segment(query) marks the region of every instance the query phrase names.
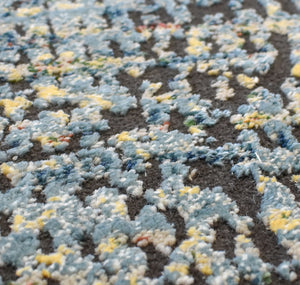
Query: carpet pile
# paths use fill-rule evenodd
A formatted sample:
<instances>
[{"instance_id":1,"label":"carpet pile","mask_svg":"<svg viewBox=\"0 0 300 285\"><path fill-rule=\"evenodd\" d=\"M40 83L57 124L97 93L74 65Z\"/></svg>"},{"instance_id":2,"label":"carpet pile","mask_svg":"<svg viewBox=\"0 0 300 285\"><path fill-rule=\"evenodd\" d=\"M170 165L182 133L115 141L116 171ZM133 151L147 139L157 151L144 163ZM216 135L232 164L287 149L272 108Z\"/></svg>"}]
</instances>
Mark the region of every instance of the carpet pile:
<instances>
[{"instance_id":1,"label":"carpet pile","mask_svg":"<svg viewBox=\"0 0 300 285\"><path fill-rule=\"evenodd\" d=\"M254 284L300 284L300 38L300 0L83 0L0 0L0 277L0 284L37 285L41 284L118 285L209 284L213 285Z\"/></svg>"}]
</instances>

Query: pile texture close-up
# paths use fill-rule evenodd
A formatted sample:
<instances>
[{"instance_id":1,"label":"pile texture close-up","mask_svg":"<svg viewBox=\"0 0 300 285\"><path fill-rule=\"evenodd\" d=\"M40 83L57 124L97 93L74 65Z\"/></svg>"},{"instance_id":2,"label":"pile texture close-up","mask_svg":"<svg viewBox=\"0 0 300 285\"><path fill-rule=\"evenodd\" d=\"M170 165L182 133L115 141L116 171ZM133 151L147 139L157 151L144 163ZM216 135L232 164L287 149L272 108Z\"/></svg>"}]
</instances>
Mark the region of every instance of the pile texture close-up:
<instances>
[{"instance_id":1,"label":"pile texture close-up","mask_svg":"<svg viewBox=\"0 0 300 285\"><path fill-rule=\"evenodd\" d=\"M192 285L300 284L300 0L0 0L0 285Z\"/></svg>"}]
</instances>

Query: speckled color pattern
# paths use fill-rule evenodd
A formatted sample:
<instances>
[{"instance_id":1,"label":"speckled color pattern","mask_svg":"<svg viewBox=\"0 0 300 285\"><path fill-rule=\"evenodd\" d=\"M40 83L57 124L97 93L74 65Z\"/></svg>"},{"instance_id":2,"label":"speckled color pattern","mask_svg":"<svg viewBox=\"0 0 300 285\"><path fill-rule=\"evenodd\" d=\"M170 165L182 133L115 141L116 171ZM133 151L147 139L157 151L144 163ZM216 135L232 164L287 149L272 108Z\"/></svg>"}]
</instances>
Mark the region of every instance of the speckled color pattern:
<instances>
[{"instance_id":1,"label":"speckled color pattern","mask_svg":"<svg viewBox=\"0 0 300 285\"><path fill-rule=\"evenodd\" d=\"M300 0L73 0L2 0L0 7L0 284L37 285L41 284L118 285L209 284L213 285L254 284L300 284L300 4Z\"/></svg>"}]
</instances>

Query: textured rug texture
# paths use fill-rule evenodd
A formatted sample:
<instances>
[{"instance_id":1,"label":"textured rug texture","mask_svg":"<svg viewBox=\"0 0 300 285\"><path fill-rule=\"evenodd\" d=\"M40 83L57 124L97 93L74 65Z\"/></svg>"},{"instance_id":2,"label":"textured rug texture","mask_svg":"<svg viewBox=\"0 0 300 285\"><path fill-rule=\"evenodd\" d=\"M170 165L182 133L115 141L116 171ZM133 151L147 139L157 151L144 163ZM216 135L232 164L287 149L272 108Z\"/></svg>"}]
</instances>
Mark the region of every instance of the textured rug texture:
<instances>
[{"instance_id":1,"label":"textured rug texture","mask_svg":"<svg viewBox=\"0 0 300 285\"><path fill-rule=\"evenodd\" d=\"M35 285L57 284L70 285L169 285L300 284L300 0L18 0L1 0L0 8L0 284Z\"/></svg>"}]
</instances>

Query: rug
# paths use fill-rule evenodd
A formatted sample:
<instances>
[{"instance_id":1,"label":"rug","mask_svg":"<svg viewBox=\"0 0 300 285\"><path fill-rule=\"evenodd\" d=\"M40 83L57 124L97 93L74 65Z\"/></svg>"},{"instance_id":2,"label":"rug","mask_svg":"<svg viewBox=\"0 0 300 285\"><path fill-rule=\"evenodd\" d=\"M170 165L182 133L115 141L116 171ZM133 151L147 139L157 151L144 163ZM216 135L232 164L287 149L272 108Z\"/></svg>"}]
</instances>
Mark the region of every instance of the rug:
<instances>
[{"instance_id":1,"label":"rug","mask_svg":"<svg viewBox=\"0 0 300 285\"><path fill-rule=\"evenodd\" d=\"M175 284L179 285L200 284L300 284L300 29L300 0L21 0L2 0L0 4L0 218L0 284L80 284L152 285Z\"/></svg>"}]
</instances>

